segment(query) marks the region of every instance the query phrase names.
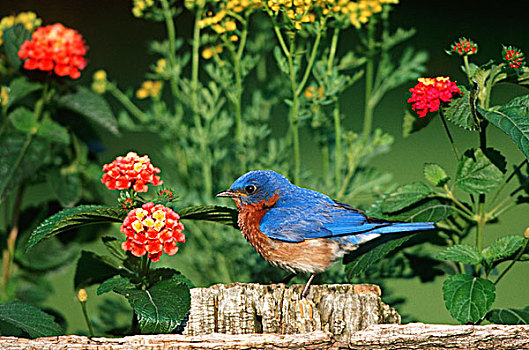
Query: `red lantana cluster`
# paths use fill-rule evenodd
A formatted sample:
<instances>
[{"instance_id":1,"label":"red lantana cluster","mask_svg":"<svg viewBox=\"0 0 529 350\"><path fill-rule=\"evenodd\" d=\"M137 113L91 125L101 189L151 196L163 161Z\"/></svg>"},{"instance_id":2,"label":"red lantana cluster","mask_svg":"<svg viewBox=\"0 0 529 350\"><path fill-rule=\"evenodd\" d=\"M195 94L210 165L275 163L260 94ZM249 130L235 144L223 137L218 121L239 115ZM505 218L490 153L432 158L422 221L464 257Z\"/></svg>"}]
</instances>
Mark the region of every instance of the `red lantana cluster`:
<instances>
[{"instance_id":1,"label":"red lantana cluster","mask_svg":"<svg viewBox=\"0 0 529 350\"><path fill-rule=\"evenodd\" d=\"M120 231L126 235L126 241L122 243L122 249L130 251L134 255L138 257L148 254L148 258L155 262L159 261L162 254L175 255L179 248L176 243L185 243L184 226L179 220L180 216L171 209L160 204L156 205L151 202L142 205L142 208L136 208L129 212L122 225Z\"/></svg>"},{"instance_id":2,"label":"red lantana cluster","mask_svg":"<svg viewBox=\"0 0 529 350\"><path fill-rule=\"evenodd\" d=\"M478 49L478 45L471 40L469 39L464 38L460 38L458 41L453 44L452 45L450 51L446 51L450 54L457 54L461 56L466 56L471 55L477 53Z\"/></svg>"},{"instance_id":3,"label":"red lantana cluster","mask_svg":"<svg viewBox=\"0 0 529 350\"><path fill-rule=\"evenodd\" d=\"M88 49L81 35L75 30L67 28L58 22L57 24L40 27L32 33L32 40L26 40L19 49L18 53L19 59L27 59L24 63L24 68L30 70L39 70L53 72L59 76L68 76L73 79L79 78L81 74L79 71L84 69L87 63L84 57Z\"/></svg>"},{"instance_id":4,"label":"red lantana cluster","mask_svg":"<svg viewBox=\"0 0 529 350\"><path fill-rule=\"evenodd\" d=\"M420 118L424 117L429 112L434 112L439 109L441 102L450 102L452 97L457 94L461 94L461 90L457 86L455 82L451 82L448 77L438 77L434 78L418 78L419 83L414 87L408 90L412 93L412 95L407 102L412 104L412 109L417 112Z\"/></svg>"},{"instance_id":5,"label":"red lantana cluster","mask_svg":"<svg viewBox=\"0 0 529 350\"><path fill-rule=\"evenodd\" d=\"M510 67L514 69L518 69L520 68L525 64L524 59L524 54L518 49L511 46L505 47L504 45L502 52L503 59L508 63Z\"/></svg>"},{"instance_id":6,"label":"red lantana cluster","mask_svg":"<svg viewBox=\"0 0 529 350\"><path fill-rule=\"evenodd\" d=\"M122 190L129 189L132 185L135 192L147 192L148 188L147 184L151 183L155 186L160 185L164 182L155 174L160 173L160 169L151 164L150 159L147 155L140 157L134 152L129 152L125 157L121 156L117 157L113 162L103 165L103 171L107 172L103 174L102 181L108 189L113 190L117 189Z\"/></svg>"}]
</instances>

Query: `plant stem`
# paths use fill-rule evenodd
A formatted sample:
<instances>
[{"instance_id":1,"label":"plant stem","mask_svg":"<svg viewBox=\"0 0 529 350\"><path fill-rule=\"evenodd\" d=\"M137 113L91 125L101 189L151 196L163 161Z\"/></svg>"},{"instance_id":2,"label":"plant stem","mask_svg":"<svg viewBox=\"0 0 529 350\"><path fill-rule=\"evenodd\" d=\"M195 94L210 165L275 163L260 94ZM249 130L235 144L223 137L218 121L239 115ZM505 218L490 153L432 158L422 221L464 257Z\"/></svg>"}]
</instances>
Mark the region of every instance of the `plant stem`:
<instances>
[{"instance_id":1,"label":"plant stem","mask_svg":"<svg viewBox=\"0 0 529 350\"><path fill-rule=\"evenodd\" d=\"M173 18L171 13L170 6L167 0L161 0L168 38L169 46L169 55L170 71L173 72L176 65L176 43L175 28ZM170 84L172 93L175 98L175 102L176 104L176 99L179 95L177 77L171 73L170 79Z\"/></svg>"},{"instance_id":2,"label":"plant stem","mask_svg":"<svg viewBox=\"0 0 529 350\"><path fill-rule=\"evenodd\" d=\"M342 173L342 142L341 119L339 105L339 99L335 97L333 109L335 140L335 182L336 188L340 187L342 181L341 177ZM331 77L334 64L334 61L340 32L340 28L335 28L331 42L329 53L328 63L327 68L327 75L328 79Z\"/></svg>"},{"instance_id":3,"label":"plant stem","mask_svg":"<svg viewBox=\"0 0 529 350\"><path fill-rule=\"evenodd\" d=\"M292 104L290 108L290 112L289 117L290 127L292 134L293 138L294 158L294 183L299 185L300 175L300 150L299 139L298 120L297 116L298 112L298 99L296 77L293 60L294 55L295 51L295 33L290 33L290 39L289 54L287 58L288 59L290 80L291 85L292 99Z\"/></svg>"},{"instance_id":4,"label":"plant stem","mask_svg":"<svg viewBox=\"0 0 529 350\"><path fill-rule=\"evenodd\" d=\"M375 26L375 22L372 18L368 23L367 28L367 48L369 52L366 56L365 81L365 91L363 135L364 139L368 138L372 131L373 117L374 106L372 106L371 99L373 87L374 77L374 56L372 51L374 46Z\"/></svg>"},{"instance_id":5,"label":"plant stem","mask_svg":"<svg viewBox=\"0 0 529 350\"><path fill-rule=\"evenodd\" d=\"M247 170L246 157L243 149L244 145L243 132L242 107L242 96L243 90L242 86L241 65L241 61L245 46L248 32L247 21L243 22L243 28L241 34L240 43L236 54L234 58L234 72L236 83L236 97L234 102L233 100L235 111L236 137L237 147L238 145L237 154L238 154L241 168L241 173L243 173Z\"/></svg>"},{"instance_id":6,"label":"plant stem","mask_svg":"<svg viewBox=\"0 0 529 350\"><path fill-rule=\"evenodd\" d=\"M86 307L86 302L80 302L81 306L85 321L89 330L90 337L95 337L94 332L91 321L90 321Z\"/></svg>"},{"instance_id":7,"label":"plant stem","mask_svg":"<svg viewBox=\"0 0 529 350\"><path fill-rule=\"evenodd\" d=\"M460 157L459 158L459 153L456 146L453 138L451 134L447 123L443 112L441 108L440 107L439 112L442 122L443 125L448 137L454 153L456 157L457 161L459 161Z\"/></svg>"},{"instance_id":8,"label":"plant stem","mask_svg":"<svg viewBox=\"0 0 529 350\"><path fill-rule=\"evenodd\" d=\"M527 245L529 241L529 239L526 238L521 248L515 257L507 267L498 277L494 283L494 285L498 285L497 284L505 275L512 267L518 260L524 252Z\"/></svg>"},{"instance_id":9,"label":"plant stem","mask_svg":"<svg viewBox=\"0 0 529 350\"><path fill-rule=\"evenodd\" d=\"M147 123L149 121L149 117L134 104L117 86L109 82L107 86L107 91L111 93L129 112L133 116L143 123Z\"/></svg>"},{"instance_id":10,"label":"plant stem","mask_svg":"<svg viewBox=\"0 0 529 350\"><path fill-rule=\"evenodd\" d=\"M2 260L3 264L2 273L3 271L2 285L3 285L5 294L7 294L7 287L11 273L11 268L13 263L16 243L19 231L19 226L18 224L20 213L24 190L25 188L24 186L20 186L18 190L16 199L13 207L12 226L9 235L7 239L6 247L3 253Z\"/></svg>"},{"instance_id":11,"label":"plant stem","mask_svg":"<svg viewBox=\"0 0 529 350\"><path fill-rule=\"evenodd\" d=\"M465 68L465 72L467 76L470 86L474 85L473 84L470 74L470 72L468 56L464 55L463 58Z\"/></svg>"},{"instance_id":12,"label":"plant stem","mask_svg":"<svg viewBox=\"0 0 529 350\"><path fill-rule=\"evenodd\" d=\"M317 35L312 48L310 57L302 79L297 88L295 92L298 97L302 93L305 86L312 70L317 54L317 53L321 39L322 34L325 27L326 17L323 17L320 23L320 28Z\"/></svg>"},{"instance_id":13,"label":"plant stem","mask_svg":"<svg viewBox=\"0 0 529 350\"><path fill-rule=\"evenodd\" d=\"M492 200L490 202L490 206L494 205L494 204L498 198L499 195L509 182L513 179L516 174L524 165L528 163L528 159L524 159L513 171L506 180L498 189L495 193Z\"/></svg>"}]
</instances>

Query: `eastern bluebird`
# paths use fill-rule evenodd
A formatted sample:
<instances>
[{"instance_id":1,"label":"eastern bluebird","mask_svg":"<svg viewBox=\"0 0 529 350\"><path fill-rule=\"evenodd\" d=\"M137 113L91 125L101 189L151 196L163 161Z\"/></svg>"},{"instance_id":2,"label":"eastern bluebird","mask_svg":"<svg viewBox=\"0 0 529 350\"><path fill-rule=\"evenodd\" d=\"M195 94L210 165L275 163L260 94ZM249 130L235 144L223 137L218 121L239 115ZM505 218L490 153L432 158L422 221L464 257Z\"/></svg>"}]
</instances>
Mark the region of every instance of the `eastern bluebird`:
<instances>
[{"instance_id":1,"label":"eastern bluebird","mask_svg":"<svg viewBox=\"0 0 529 350\"><path fill-rule=\"evenodd\" d=\"M309 286L316 273L323 272L346 253L355 250L358 246L383 234L434 229L434 223L430 222L405 223L387 221L366 216L362 211L353 208L346 204L336 201L321 193L293 185L287 178L273 171L249 171L237 179L228 190L217 194L218 197L229 197L234 200L239 212L238 222L243 235L263 258L270 263L293 273L304 272L311 275L302 293L303 298L307 294Z\"/></svg>"}]
</instances>

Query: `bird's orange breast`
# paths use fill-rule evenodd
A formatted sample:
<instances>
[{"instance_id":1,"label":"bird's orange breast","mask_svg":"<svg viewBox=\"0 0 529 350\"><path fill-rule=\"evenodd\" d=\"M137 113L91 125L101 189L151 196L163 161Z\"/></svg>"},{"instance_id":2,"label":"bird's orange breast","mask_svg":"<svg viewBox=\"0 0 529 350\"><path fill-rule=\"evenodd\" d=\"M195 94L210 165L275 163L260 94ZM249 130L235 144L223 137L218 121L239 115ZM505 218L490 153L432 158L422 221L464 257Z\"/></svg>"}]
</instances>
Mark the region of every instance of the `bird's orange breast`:
<instances>
[{"instance_id":1,"label":"bird's orange breast","mask_svg":"<svg viewBox=\"0 0 529 350\"><path fill-rule=\"evenodd\" d=\"M325 270L338 258L342 256L338 242L325 239L309 239L299 242L287 242L271 238L262 233L259 225L263 217L271 206L275 204L279 198L277 194L272 197L256 204L243 206L239 200L235 199L236 204L239 211L238 221L242 234L263 258L269 262L277 266L292 272L300 272L317 273Z\"/></svg>"}]
</instances>

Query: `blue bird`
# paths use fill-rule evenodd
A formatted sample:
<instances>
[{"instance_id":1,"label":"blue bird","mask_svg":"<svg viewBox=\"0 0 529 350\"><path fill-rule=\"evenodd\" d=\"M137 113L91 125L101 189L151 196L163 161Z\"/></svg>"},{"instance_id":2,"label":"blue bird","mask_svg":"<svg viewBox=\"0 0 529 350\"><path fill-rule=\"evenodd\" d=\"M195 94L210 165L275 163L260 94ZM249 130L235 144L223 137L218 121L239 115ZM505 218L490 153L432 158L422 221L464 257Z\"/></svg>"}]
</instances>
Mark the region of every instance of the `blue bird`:
<instances>
[{"instance_id":1,"label":"blue bird","mask_svg":"<svg viewBox=\"0 0 529 350\"><path fill-rule=\"evenodd\" d=\"M384 234L435 229L433 222L404 223L387 221L366 216L362 211L353 208L346 204L336 201L321 193L294 185L285 177L273 171L256 170L248 172L237 179L228 190L217 194L218 197L228 197L234 200L239 212L238 223L243 235L263 258L272 264L293 273L303 272L311 275L302 293L303 298L307 295L310 284L317 273L323 272L346 253L355 250L362 244Z\"/></svg>"}]
</instances>

